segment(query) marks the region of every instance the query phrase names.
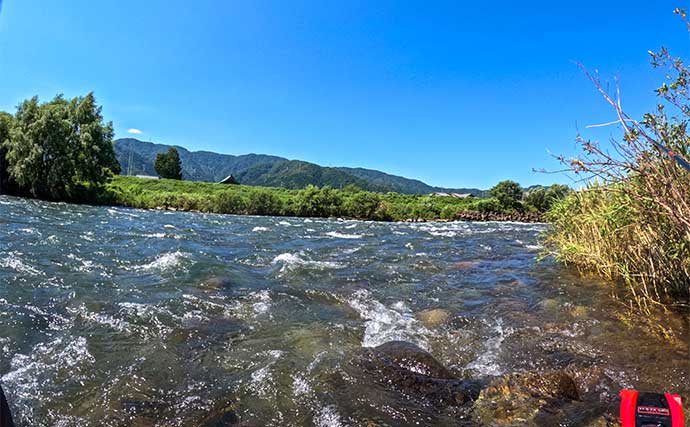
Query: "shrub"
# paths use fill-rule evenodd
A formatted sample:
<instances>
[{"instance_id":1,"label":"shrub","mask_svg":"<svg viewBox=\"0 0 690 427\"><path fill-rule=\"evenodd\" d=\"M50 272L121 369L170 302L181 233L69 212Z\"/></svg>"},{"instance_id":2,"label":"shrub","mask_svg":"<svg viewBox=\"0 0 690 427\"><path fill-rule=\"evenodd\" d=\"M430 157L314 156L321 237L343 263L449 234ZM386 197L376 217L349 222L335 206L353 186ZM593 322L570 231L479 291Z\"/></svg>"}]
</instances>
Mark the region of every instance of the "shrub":
<instances>
[{"instance_id":1,"label":"shrub","mask_svg":"<svg viewBox=\"0 0 690 427\"><path fill-rule=\"evenodd\" d=\"M344 210L347 216L360 219L373 219L381 202L381 198L378 194L369 192L356 192L354 195L347 199L344 204Z\"/></svg>"},{"instance_id":2,"label":"shrub","mask_svg":"<svg viewBox=\"0 0 690 427\"><path fill-rule=\"evenodd\" d=\"M258 189L250 192L247 207L247 213L255 215L274 215L282 210L282 204L280 199L268 190L262 189Z\"/></svg>"},{"instance_id":3,"label":"shrub","mask_svg":"<svg viewBox=\"0 0 690 427\"><path fill-rule=\"evenodd\" d=\"M514 209L521 210L521 206L520 202L523 196L523 189L517 182L506 180L499 183L490 190L491 195L499 202L502 208L507 210Z\"/></svg>"},{"instance_id":4,"label":"shrub","mask_svg":"<svg viewBox=\"0 0 690 427\"><path fill-rule=\"evenodd\" d=\"M216 198L215 209L218 213L239 214L246 212L248 205L246 198L234 191L226 191L219 194Z\"/></svg>"}]
</instances>

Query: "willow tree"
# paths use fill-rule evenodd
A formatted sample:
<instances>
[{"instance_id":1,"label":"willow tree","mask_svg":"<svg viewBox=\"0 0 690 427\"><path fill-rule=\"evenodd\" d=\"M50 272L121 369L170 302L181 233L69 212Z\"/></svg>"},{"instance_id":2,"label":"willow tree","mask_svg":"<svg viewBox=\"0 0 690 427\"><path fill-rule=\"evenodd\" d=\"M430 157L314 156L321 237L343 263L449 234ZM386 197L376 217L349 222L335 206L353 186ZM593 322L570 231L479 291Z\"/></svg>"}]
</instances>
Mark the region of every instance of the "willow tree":
<instances>
[{"instance_id":1,"label":"willow tree","mask_svg":"<svg viewBox=\"0 0 690 427\"><path fill-rule=\"evenodd\" d=\"M34 196L58 200L71 199L80 187L101 187L113 173L119 173L120 169L113 148L113 130L112 123L104 123L101 111L101 107L97 105L93 93L68 100L61 95L46 103L39 103L38 97L23 101L18 107L9 131L9 136L2 145L6 151L7 170L11 178L23 190Z\"/></svg>"}]
</instances>

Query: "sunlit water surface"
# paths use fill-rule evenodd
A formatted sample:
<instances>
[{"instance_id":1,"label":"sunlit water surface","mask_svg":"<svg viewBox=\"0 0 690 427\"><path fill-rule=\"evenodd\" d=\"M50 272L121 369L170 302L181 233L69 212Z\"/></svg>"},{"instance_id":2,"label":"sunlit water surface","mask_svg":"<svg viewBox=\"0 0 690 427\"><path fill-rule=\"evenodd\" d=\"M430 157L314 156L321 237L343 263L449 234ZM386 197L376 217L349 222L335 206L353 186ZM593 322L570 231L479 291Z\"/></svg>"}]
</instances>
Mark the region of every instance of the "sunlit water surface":
<instances>
[{"instance_id":1,"label":"sunlit water surface","mask_svg":"<svg viewBox=\"0 0 690 427\"><path fill-rule=\"evenodd\" d=\"M377 383L363 403L357 387L342 389L333 378L354 349L395 340L410 341L431 352L443 364L467 377L484 379L519 371L529 372L557 368L566 353L569 360L588 360L602 367L618 386L689 393L687 319L671 313L661 323L675 335L675 344L648 334L647 329L626 320L622 306L611 299L609 287L584 279L549 261L537 262L544 225L508 223L380 223L317 219L227 216L67 205L0 197L0 378L19 426L187 426L203 424L210 415L231 410L234 415L224 421L249 426L358 426L375 419L395 420L395 408L406 403ZM451 313L452 321L437 327L425 327L416 317L416 312L439 307ZM448 421L430 415L419 425L447 425ZM414 424L420 420L399 420L392 425Z\"/></svg>"}]
</instances>

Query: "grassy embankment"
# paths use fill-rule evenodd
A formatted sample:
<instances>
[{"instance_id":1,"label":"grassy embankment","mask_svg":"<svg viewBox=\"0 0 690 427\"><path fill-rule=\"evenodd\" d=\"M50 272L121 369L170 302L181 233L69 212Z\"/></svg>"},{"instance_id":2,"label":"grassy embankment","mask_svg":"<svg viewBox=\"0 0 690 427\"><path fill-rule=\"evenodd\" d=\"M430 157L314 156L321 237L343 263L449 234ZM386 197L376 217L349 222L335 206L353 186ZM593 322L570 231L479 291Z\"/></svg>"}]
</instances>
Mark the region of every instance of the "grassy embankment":
<instances>
[{"instance_id":1,"label":"grassy embankment","mask_svg":"<svg viewBox=\"0 0 690 427\"><path fill-rule=\"evenodd\" d=\"M106 193L99 198L100 203L112 204L145 209L171 209L217 213L287 216L336 217L386 221L455 219L462 212L503 212L496 199L460 198L419 195L404 195L396 193L376 193L359 190L355 188L336 189L311 187L300 190L294 190L236 185L225 185L201 182L181 181L163 179L159 180L122 176L115 176L106 187Z\"/></svg>"},{"instance_id":2,"label":"grassy embankment","mask_svg":"<svg viewBox=\"0 0 690 427\"><path fill-rule=\"evenodd\" d=\"M555 249L557 259L574 266L610 279L622 281L630 291L631 299L647 312L652 304L676 304L687 300L690 293L690 239L685 228L678 226L669 213L649 205L650 201L631 195L624 186L635 185L631 183L622 183L613 187L594 186L582 191L575 192L553 207L545 217L553 225L546 241Z\"/></svg>"}]
</instances>

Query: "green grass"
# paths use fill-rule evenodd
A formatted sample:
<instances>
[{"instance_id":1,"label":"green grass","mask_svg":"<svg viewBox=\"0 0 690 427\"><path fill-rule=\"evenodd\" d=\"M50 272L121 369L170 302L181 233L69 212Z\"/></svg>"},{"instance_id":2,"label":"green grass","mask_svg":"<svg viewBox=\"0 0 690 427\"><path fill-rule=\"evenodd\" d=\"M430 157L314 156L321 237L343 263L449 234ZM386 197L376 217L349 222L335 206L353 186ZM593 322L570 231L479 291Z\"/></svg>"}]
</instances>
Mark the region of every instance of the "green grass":
<instances>
[{"instance_id":1,"label":"green grass","mask_svg":"<svg viewBox=\"0 0 690 427\"><path fill-rule=\"evenodd\" d=\"M199 182L170 180L162 179L158 180L123 176L116 176L106 185L106 191L97 198L99 203L149 209L171 209L218 213L287 216L338 217L385 221L454 219L459 212L467 211L490 212L503 212L496 200L473 198L466 199L440 196L418 195L406 195L395 193L378 193L363 191L352 187L339 190L311 186L301 190L234 185L227 185Z\"/></svg>"},{"instance_id":2,"label":"green grass","mask_svg":"<svg viewBox=\"0 0 690 427\"><path fill-rule=\"evenodd\" d=\"M676 226L667 213L658 208L650 208L649 203L643 199L632 196L624 190L635 183L627 182L606 187L595 186L571 194L552 208L545 217L553 225L547 237L547 242L559 260L585 271L590 271L606 278L623 281L629 290L631 299L640 308L648 312L654 304L674 304L686 301L690 295L690 243L684 230Z\"/></svg>"}]
</instances>

